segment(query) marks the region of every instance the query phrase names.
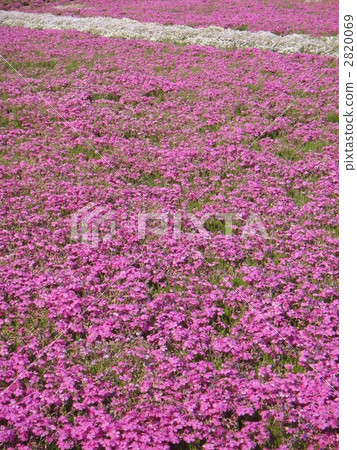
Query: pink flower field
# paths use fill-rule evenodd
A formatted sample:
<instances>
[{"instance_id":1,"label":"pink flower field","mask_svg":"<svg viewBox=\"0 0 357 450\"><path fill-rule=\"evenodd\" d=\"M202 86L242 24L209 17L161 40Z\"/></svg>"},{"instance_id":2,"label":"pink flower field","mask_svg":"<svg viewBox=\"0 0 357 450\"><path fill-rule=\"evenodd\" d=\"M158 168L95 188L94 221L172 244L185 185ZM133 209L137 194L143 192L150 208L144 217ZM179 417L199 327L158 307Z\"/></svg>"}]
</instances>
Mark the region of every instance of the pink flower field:
<instances>
[{"instance_id":1,"label":"pink flower field","mask_svg":"<svg viewBox=\"0 0 357 450\"><path fill-rule=\"evenodd\" d=\"M211 47L106 38L79 32L0 27L0 420L0 447L6 449L96 449L218 450L223 449L338 449L338 63L333 57L301 53L285 54L254 49L228 51ZM265 2L188 0L177 5L172 2L90 1L76 13L199 26L247 27L250 31L267 30L277 33L305 32L317 36L337 33L337 2L301 3L274 1ZM54 13L54 6L65 2L1 2L1 8ZM57 13L71 15L76 9L57 9Z\"/></svg>"},{"instance_id":2,"label":"pink flower field","mask_svg":"<svg viewBox=\"0 0 357 450\"><path fill-rule=\"evenodd\" d=\"M291 33L306 33L316 36L338 34L338 0L302 0L298 2L294 0L184 0L177 1L169 0L37 0L0 0L0 9L39 12L50 12L54 14L60 14L82 16L103 16L134 19L147 22L156 22L164 24L183 24L204 27L211 25L240 30L258 31L263 30L283 35Z\"/></svg>"}]
</instances>

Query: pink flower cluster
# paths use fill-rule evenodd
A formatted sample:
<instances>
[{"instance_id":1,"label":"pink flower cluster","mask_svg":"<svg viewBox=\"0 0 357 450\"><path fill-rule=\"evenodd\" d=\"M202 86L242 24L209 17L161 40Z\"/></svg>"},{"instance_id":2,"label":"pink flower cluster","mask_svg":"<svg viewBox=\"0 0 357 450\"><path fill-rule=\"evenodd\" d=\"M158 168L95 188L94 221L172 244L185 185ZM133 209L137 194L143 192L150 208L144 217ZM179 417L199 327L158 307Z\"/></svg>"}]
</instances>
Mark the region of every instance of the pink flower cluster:
<instances>
[{"instance_id":1,"label":"pink flower cluster","mask_svg":"<svg viewBox=\"0 0 357 450\"><path fill-rule=\"evenodd\" d=\"M123 1L113 0L79 0L75 1L63 0L0 0L0 9L19 9L25 11L50 12L54 14L89 16L105 16L122 18L124 17L146 22L156 22L164 24L182 24L203 27L212 25L243 30L258 31L262 30L284 35L292 33L307 33L315 36L338 34L338 0L306 1L278 0L182 0L178 2L170 0L127 0Z\"/></svg>"},{"instance_id":2,"label":"pink flower cluster","mask_svg":"<svg viewBox=\"0 0 357 450\"><path fill-rule=\"evenodd\" d=\"M332 58L302 54L289 55L253 50L228 51L133 41L119 41L72 32L5 29L0 29L0 52L19 73L1 60L0 97L0 336L0 441L3 448L22 449L245 449L336 448L338 420L337 389L337 299L338 71ZM226 239L219 220L206 222L210 237L176 240L169 234L138 239L136 224L138 213L156 211L211 212L226 212L239 210L244 221L253 211L263 222L270 239L257 235L242 241L239 232ZM118 225L114 237L95 248L71 239L71 216L91 202L113 211Z\"/></svg>"}]
</instances>

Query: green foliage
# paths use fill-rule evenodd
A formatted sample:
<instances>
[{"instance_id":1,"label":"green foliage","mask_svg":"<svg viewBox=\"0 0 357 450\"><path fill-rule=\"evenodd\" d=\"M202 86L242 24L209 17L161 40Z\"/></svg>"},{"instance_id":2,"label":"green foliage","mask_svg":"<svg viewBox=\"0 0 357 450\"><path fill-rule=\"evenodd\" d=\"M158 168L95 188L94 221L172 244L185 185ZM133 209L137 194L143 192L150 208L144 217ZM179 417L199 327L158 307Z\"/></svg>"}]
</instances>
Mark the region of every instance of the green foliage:
<instances>
[{"instance_id":1,"label":"green foliage","mask_svg":"<svg viewBox=\"0 0 357 450\"><path fill-rule=\"evenodd\" d=\"M222 124L212 124L210 125L206 125L199 128L198 131L200 133L205 133L206 131L211 132L217 132L220 128Z\"/></svg>"},{"instance_id":2,"label":"green foliage","mask_svg":"<svg viewBox=\"0 0 357 450\"><path fill-rule=\"evenodd\" d=\"M298 207L301 207L310 201L310 200L307 194L301 190L299 189L292 189L288 191L288 194L293 200Z\"/></svg>"},{"instance_id":3,"label":"green foliage","mask_svg":"<svg viewBox=\"0 0 357 450\"><path fill-rule=\"evenodd\" d=\"M297 354L287 355L289 354L276 355L273 357L265 353L260 357L260 361L256 369L258 373L259 368L264 366L271 365L273 371L280 374L284 374L288 371L285 367L286 364L291 364L293 367L292 371L294 374L301 373L305 373L305 368L298 363L299 357Z\"/></svg>"},{"instance_id":4,"label":"green foliage","mask_svg":"<svg viewBox=\"0 0 357 450\"><path fill-rule=\"evenodd\" d=\"M148 91L144 95L145 97L152 98L156 98L159 102L163 102L165 99L166 98L164 90L160 88L159 88Z\"/></svg>"},{"instance_id":5,"label":"green foliage","mask_svg":"<svg viewBox=\"0 0 357 450\"><path fill-rule=\"evenodd\" d=\"M159 171L153 170L150 172L142 173L141 177L137 180L137 184L140 185L146 185L152 187L160 185L162 181L162 176Z\"/></svg>"},{"instance_id":6,"label":"green foliage","mask_svg":"<svg viewBox=\"0 0 357 450\"><path fill-rule=\"evenodd\" d=\"M212 325L215 330L221 335L226 336L230 335L233 327L240 321L244 314L246 310L245 302L234 307L225 304L221 301L218 301L216 306L222 309L222 314L218 315L215 319L212 320Z\"/></svg>"},{"instance_id":7,"label":"green foliage","mask_svg":"<svg viewBox=\"0 0 357 450\"><path fill-rule=\"evenodd\" d=\"M301 159L299 152L294 148L289 146L284 147L278 152L278 156L286 160L293 161L297 161Z\"/></svg>"},{"instance_id":8,"label":"green foliage","mask_svg":"<svg viewBox=\"0 0 357 450\"><path fill-rule=\"evenodd\" d=\"M35 60L29 60L25 61L21 64L24 69L35 69L39 68L42 69L53 70L57 64L57 59L47 60L37 60L33 59Z\"/></svg>"},{"instance_id":9,"label":"green foliage","mask_svg":"<svg viewBox=\"0 0 357 450\"><path fill-rule=\"evenodd\" d=\"M339 114L335 111L331 111L327 114L326 119L326 121L329 122L334 123L338 123L339 121Z\"/></svg>"},{"instance_id":10,"label":"green foliage","mask_svg":"<svg viewBox=\"0 0 357 450\"><path fill-rule=\"evenodd\" d=\"M325 140L310 140L306 142L305 142L301 148L301 150L305 153L306 153L310 151L315 152L319 152L323 150L323 148L327 146L328 144L329 143Z\"/></svg>"},{"instance_id":11,"label":"green foliage","mask_svg":"<svg viewBox=\"0 0 357 450\"><path fill-rule=\"evenodd\" d=\"M9 123L10 123L9 118L4 116L0 116L0 128L6 127L4 128L8 127Z\"/></svg>"},{"instance_id":12,"label":"green foliage","mask_svg":"<svg viewBox=\"0 0 357 450\"><path fill-rule=\"evenodd\" d=\"M235 26L232 28L238 31L243 31L248 30L248 25L246 24L244 24L239 26Z\"/></svg>"},{"instance_id":13,"label":"green foliage","mask_svg":"<svg viewBox=\"0 0 357 450\"><path fill-rule=\"evenodd\" d=\"M112 101L118 101L120 100L120 96L112 92L108 92L110 93L96 93L92 94L92 99L94 100L98 100L102 99Z\"/></svg>"},{"instance_id":14,"label":"green foliage","mask_svg":"<svg viewBox=\"0 0 357 450\"><path fill-rule=\"evenodd\" d=\"M19 108L15 106L11 106L9 110L10 114L12 113L13 117L6 117L5 115L1 115L0 118L0 127L5 127L5 128L9 127L22 129L23 127L21 120L19 118Z\"/></svg>"},{"instance_id":15,"label":"green foliage","mask_svg":"<svg viewBox=\"0 0 357 450\"><path fill-rule=\"evenodd\" d=\"M67 64L66 67L66 74L68 75L78 70L81 66L82 62L77 60L73 60Z\"/></svg>"},{"instance_id":16,"label":"green foliage","mask_svg":"<svg viewBox=\"0 0 357 450\"><path fill-rule=\"evenodd\" d=\"M235 289L241 286L248 286L248 284L245 280L244 282L243 278L240 276L233 278L232 282L233 286Z\"/></svg>"},{"instance_id":17,"label":"green foliage","mask_svg":"<svg viewBox=\"0 0 357 450\"><path fill-rule=\"evenodd\" d=\"M81 154L85 155L87 160L92 159L97 159L97 160L101 158L101 156L100 152L93 148L88 145L76 145L76 146L70 149L69 150L69 154L73 155L77 155Z\"/></svg>"},{"instance_id":18,"label":"green foliage","mask_svg":"<svg viewBox=\"0 0 357 450\"><path fill-rule=\"evenodd\" d=\"M204 228L208 231L214 234L219 234L217 233L225 234L225 222L222 220L215 218L209 218L204 224Z\"/></svg>"}]
</instances>

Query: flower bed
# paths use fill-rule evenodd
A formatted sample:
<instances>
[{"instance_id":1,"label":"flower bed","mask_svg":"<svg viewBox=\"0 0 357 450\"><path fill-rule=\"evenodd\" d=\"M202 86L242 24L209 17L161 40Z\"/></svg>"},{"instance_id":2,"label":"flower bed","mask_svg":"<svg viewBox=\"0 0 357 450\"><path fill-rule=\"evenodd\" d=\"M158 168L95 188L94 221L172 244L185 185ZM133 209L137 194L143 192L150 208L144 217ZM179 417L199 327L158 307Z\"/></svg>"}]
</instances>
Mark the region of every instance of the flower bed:
<instances>
[{"instance_id":1,"label":"flower bed","mask_svg":"<svg viewBox=\"0 0 357 450\"><path fill-rule=\"evenodd\" d=\"M120 19L105 17L86 17L60 16L49 13L30 13L18 11L0 11L0 26L23 27L32 29L73 30L90 33L99 36L125 39L146 40L154 42L171 43L181 45L188 45L211 46L230 50L251 48L274 51L282 53L310 53L334 56L338 56L338 36L320 37L315 37L294 34L285 36L278 36L272 33L264 31L256 32L234 30L217 27L196 28L182 25L163 25L155 23L147 23L129 19Z\"/></svg>"},{"instance_id":2,"label":"flower bed","mask_svg":"<svg viewBox=\"0 0 357 450\"><path fill-rule=\"evenodd\" d=\"M47 0L0 0L0 9L18 9L26 11L49 12L57 14L88 16L105 16L122 18L124 17L146 22L156 22L166 24L182 24L203 27L211 25L242 30L258 31L263 30L282 35L293 33L306 33L314 36L327 35L336 35L338 31L338 4L337 0L305 1L298 2L291 0L224 0L185 0L180 2L163 0L147 0L143 1L133 0L120 1L114 0L81 0L77 1L59 0L55 1Z\"/></svg>"},{"instance_id":3,"label":"flower bed","mask_svg":"<svg viewBox=\"0 0 357 450\"><path fill-rule=\"evenodd\" d=\"M2 28L0 52L19 74L1 60L0 203L1 361L0 442L11 448L156 449L337 448L337 286L338 72L333 58L301 54L285 55L251 49L231 51L200 47L114 40L72 32ZM96 246L86 244L71 233L74 214L92 203L111 212L117 230L105 243L101 238ZM181 213L183 228L180 240L172 234L138 236L138 216L143 212ZM225 236L220 219L206 221L206 234L187 235L193 229L189 214L227 213L235 210L241 215L230 237ZM253 213L259 217L265 232L245 236L241 229Z\"/></svg>"}]
</instances>

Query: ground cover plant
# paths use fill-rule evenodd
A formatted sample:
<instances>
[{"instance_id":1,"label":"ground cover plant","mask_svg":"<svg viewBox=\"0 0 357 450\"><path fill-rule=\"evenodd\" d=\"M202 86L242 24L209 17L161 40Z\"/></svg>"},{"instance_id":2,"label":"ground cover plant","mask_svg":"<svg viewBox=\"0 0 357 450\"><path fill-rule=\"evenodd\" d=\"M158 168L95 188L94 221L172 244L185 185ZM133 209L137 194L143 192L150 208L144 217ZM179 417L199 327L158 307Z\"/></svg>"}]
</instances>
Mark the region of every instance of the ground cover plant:
<instances>
[{"instance_id":1,"label":"ground cover plant","mask_svg":"<svg viewBox=\"0 0 357 450\"><path fill-rule=\"evenodd\" d=\"M3 448L34 449L289 449L338 448L337 364L338 136L337 62L332 57L302 54L285 55L254 49L229 51L212 48L108 39L77 32L0 28L1 75L0 82L0 360L0 441ZM104 220L95 246L73 233L73 216L90 205L116 222L115 233ZM143 213L169 212L169 230L164 235L138 234L138 217ZM239 212L230 237L225 236L225 223L213 214ZM202 218L207 213L206 232L190 236L194 229L190 213ZM177 211L182 216L181 238L174 237L172 218ZM259 219L247 237L244 233L252 216Z\"/></svg>"},{"instance_id":2,"label":"ground cover plant","mask_svg":"<svg viewBox=\"0 0 357 450\"><path fill-rule=\"evenodd\" d=\"M180 2L169 0L148 0L140 2L133 0L118 1L114 0L79 0L75 1L61 0L0 0L0 9L42 12L50 12L56 14L87 16L103 16L134 19L147 22L156 22L166 24L181 24L204 27L212 25L241 30L259 31L263 30L282 35L293 33L305 33L317 36L338 34L338 4L337 0L307 1L298 2L291 0L224 0L185 0Z\"/></svg>"}]
</instances>

